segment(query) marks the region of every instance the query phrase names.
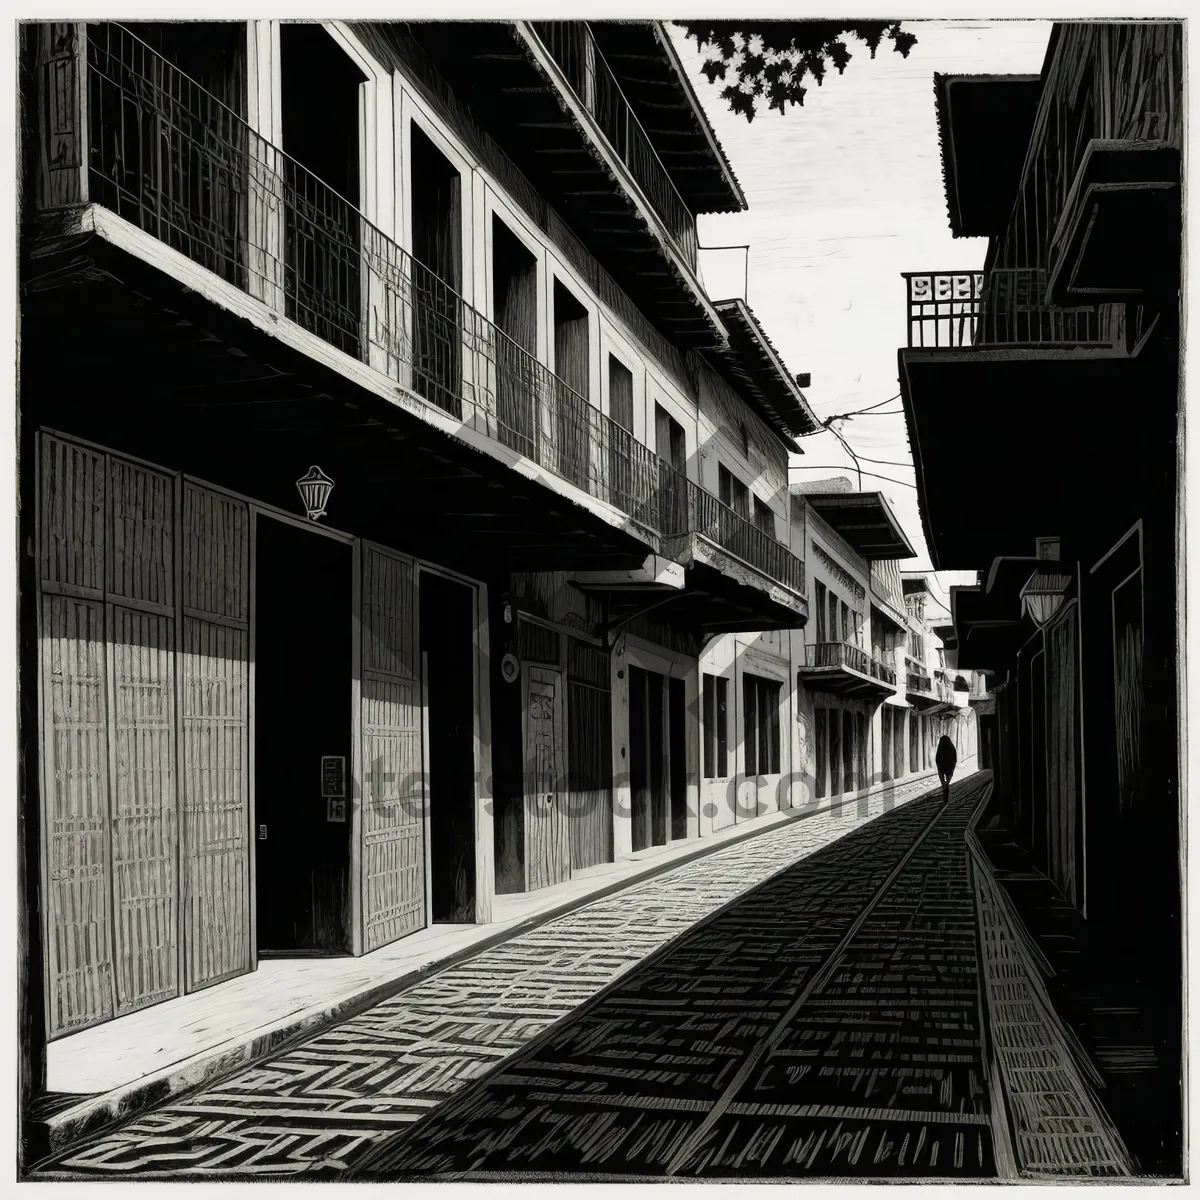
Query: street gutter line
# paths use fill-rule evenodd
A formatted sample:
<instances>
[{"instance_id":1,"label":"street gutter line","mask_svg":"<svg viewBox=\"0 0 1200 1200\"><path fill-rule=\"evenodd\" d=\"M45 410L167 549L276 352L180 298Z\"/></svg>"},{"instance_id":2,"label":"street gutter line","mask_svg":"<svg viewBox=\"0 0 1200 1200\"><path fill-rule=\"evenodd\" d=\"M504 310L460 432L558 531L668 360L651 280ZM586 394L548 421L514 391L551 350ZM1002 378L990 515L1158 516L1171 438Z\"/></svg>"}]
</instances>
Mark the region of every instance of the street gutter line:
<instances>
[{"instance_id":1,"label":"street gutter line","mask_svg":"<svg viewBox=\"0 0 1200 1200\"><path fill-rule=\"evenodd\" d=\"M945 806L940 806L933 816L852 923L821 966L809 979L799 995L779 1018L771 1032L759 1041L748 1054L732 1080L714 1103L708 1114L668 1163L665 1174L673 1175L682 1168L707 1137L716 1123L726 1112L763 1057L781 1042L788 1026L813 993L826 984L843 959L852 941L883 897L893 885L916 851L946 811Z\"/></svg>"}]
</instances>

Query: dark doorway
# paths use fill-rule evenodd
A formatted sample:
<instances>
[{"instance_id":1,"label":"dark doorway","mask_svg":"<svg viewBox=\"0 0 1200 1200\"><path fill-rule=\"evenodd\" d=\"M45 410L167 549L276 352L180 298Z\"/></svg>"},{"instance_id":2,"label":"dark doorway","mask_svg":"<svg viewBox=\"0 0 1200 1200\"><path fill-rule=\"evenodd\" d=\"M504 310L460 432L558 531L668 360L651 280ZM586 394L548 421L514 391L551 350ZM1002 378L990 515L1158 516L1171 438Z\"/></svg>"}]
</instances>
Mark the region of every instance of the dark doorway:
<instances>
[{"instance_id":1,"label":"dark doorway","mask_svg":"<svg viewBox=\"0 0 1200 1200\"><path fill-rule=\"evenodd\" d=\"M685 698L685 685L682 679L671 678L668 682L669 692L669 758L671 839L682 839L687 837L687 796Z\"/></svg>"},{"instance_id":2,"label":"dark doorway","mask_svg":"<svg viewBox=\"0 0 1200 1200\"><path fill-rule=\"evenodd\" d=\"M424 398L457 417L462 417L460 388L462 336L461 288L462 272L462 183L460 173L416 124L411 125L411 194L414 387Z\"/></svg>"},{"instance_id":3,"label":"dark doorway","mask_svg":"<svg viewBox=\"0 0 1200 1200\"><path fill-rule=\"evenodd\" d=\"M668 799L669 769L666 677L632 666L629 670L629 696L631 799L631 846L635 852L653 845L664 845L668 839Z\"/></svg>"},{"instance_id":4,"label":"dark doorway","mask_svg":"<svg viewBox=\"0 0 1200 1200\"><path fill-rule=\"evenodd\" d=\"M581 486L586 486L590 466L592 413L587 401L590 395L590 358L589 319L587 309L560 281L555 280L553 290L554 375L557 381L555 402L557 410L558 468L566 477Z\"/></svg>"},{"instance_id":5,"label":"dark doorway","mask_svg":"<svg viewBox=\"0 0 1200 1200\"><path fill-rule=\"evenodd\" d=\"M474 923L476 900L475 880L474 743L474 593L469 587L431 572L420 573L420 646L425 657L429 752L430 853L432 904L431 920L435 923Z\"/></svg>"},{"instance_id":6,"label":"dark doorway","mask_svg":"<svg viewBox=\"0 0 1200 1200\"><path fill-rule=\"evenodd\" d=\"M497 343L497 412L501 441L529 458L536 454L537 425L534 413L534 389L530 387L537 339L537 262L534 256L498 217L493 216L493 309L496 325L506 336Z\"/></svg>"},{"instance_id":7,"label":"dark doorway","mask_svg":"<svg viewBox=\"0 0 1200 1200\"><path fill-rule=\"evenodd\" d=\"M259 953L339 954L351 950L349 890L350 847L349 792L352 702L352 549L348 544L262 516L257 523L255 683L255 817L257 937ZM337 789L326 782L322 759L328 756L340 758L346 788L340 803L322 794Z\"/></svg>"},{"instance_id":8,"label":"dark doorway","mask_svg":"<svg viewBox=\"0 0 1200 1200\"><path fill-rule=\"evenodd\" d=\"M285 287L288 316L332 345L357 358L361 333L360 242L359 88L366 78L319 24L283 24L280 31L282 148L289 157L284 164L288 195L285 207Z\"/></svg>"}]
</instances>

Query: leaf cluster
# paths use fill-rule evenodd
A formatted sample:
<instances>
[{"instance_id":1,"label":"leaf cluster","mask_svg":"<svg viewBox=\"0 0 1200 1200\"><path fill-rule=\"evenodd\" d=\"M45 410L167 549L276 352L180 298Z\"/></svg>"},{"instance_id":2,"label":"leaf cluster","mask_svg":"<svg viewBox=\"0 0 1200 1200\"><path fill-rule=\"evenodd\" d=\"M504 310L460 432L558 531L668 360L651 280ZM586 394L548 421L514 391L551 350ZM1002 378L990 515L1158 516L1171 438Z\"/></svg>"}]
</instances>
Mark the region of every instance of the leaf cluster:
<instances>
[{"instance_id":1,"label":"leaf cluster","mask_svg":"<svg viewBox=\"0 0 1200 1200\"><path fill-rule=\"evenodd\" d=\"M701 69L710 84L725 83L720 94L732 111L752 121L763 99L769 108L784 113L788 104L803 105L807 89L804 82L811 78L820 87L831 65L841 75L852 57L848 42L853 39L866 45L873 59L879 46L886 41L905 58L918 40L897 21L847 22L813 20L809 21L730 21L678 22L700 50L710 52Z\"/></svg>"}]
</instances>

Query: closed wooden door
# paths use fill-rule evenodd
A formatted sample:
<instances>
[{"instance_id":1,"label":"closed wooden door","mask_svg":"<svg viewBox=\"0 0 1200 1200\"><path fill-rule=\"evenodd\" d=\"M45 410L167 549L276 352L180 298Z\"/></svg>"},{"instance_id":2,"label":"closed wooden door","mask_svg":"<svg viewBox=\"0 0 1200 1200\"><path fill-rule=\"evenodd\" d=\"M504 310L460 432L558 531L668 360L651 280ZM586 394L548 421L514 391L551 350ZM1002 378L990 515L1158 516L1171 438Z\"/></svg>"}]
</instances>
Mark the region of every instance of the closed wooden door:
<instances>
[{"instance_id":1,"label":"closed wooden door","mask_svg":"<svg viewBox=\"0 0 1200 1200\"><path fill-rule=\"evenodd\" d=\"M526 763L525 778L525 854L527 890L533 890L561 882L570 877L569 823L566 811L563 703L563 686L561 672L530 666L526 673L525 720Z\"/></svg>"},{"instance_id":2,"label":"closed wooden door","mask_svg":"<svg viewBox=\"0 0 1200 1200\"><path fill-rule=\"evenodd\" d=\"M43 786L43 871L47 895L46 920L47 1024L50 1037L178 995L178 844L175 739L175 481L172 476L63 440L43 435L40 454L39 569L41 604Z\"/></svg>"},{"instance_id":3,"label":"closed wooden door","mask_svg":"<svg viewBox=\"0 0 1200 1200\"><path fill-rule=\"evenodd\" d=\"M108 728L108 683L104 558L107 473L104 454L43 436L39 466L39 559L42 744L41 815L47 1034L53 1038L113 1016L115 1006L112 937L112 865Z\"/></svg>"},{"instance_id":4,"label":"closed wooden door","mask_svg":"<svg viewBox=\"0 0 1200 1200\"><path fill-rule=\"evenodd\" d=\"M571 848L571 867L577 869L612 861L613 849L612 804L611 703L609 687L609 659L606 650L571 639L568 643L567 735L568 739L568 808Z\"/></svg>"},{"instance_id":5,"label":"closed wooden door","mask_svg":"<svg viewBox=\"0 0 1200 1200\"><path fill-rule=\"evenodd\" d=\"M248 506L242 501L185 481L181 529L182 635L179 659L181 820L185 987L190 991L251 970L253 963L250 940L249 689L250 528Z\"/></svg>"},{"instance_id":6,"label":"closed wooden door","mask_svg":"<svg viewBox=\"0 0 1200 1200\"><path fill-rule=\"evenodd\" d=\"M374 950L426 925L426 798L424 784L423 700L418 629L417 580L413 561L389 551L367 544L362 557L362 659L361 724L362 733L361 888L364 951Z\"/></svg>"}]
</instances>

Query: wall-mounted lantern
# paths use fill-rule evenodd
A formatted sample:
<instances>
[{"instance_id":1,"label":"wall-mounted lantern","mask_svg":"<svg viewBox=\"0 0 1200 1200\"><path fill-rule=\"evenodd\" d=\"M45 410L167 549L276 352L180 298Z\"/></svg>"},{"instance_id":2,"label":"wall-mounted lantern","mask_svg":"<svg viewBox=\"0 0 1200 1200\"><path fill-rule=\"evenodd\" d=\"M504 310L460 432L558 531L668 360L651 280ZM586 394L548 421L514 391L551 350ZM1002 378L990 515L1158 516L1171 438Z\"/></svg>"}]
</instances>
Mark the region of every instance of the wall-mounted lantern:
<instances>
[{"instance_id":1,"label":"wall-mounted lantern","mask_svg":"<svg viewBox=\"0 0 1200 1200\"><path fill-rule=\"evenodd\" d=\"M1039 571L1035 571L1021 590L1022 612L1029 615L1038 628L1044 628L1061 608L1067 591L1071 583L1071 576Z\"/></svg>"},{"instance_id":2,"label":"wall-mounted lantern","mask_svg":"<svg viewBox=\"0 0 1200 1200\"><path fill-rule=\"evenodd\" d=\"M335 482L314 464L307 474L296 481L308 519L315 521L326 514L326 506Z\"/></svg>"}]
</instances>

